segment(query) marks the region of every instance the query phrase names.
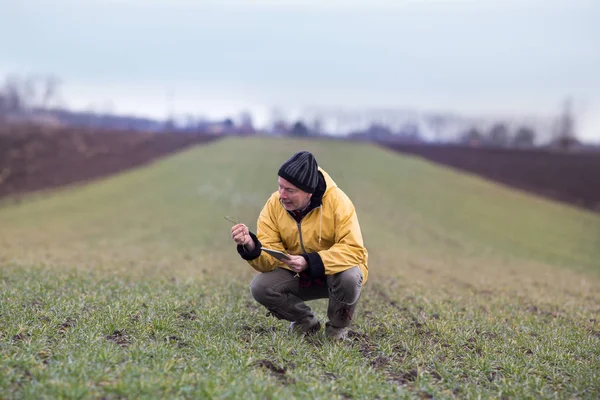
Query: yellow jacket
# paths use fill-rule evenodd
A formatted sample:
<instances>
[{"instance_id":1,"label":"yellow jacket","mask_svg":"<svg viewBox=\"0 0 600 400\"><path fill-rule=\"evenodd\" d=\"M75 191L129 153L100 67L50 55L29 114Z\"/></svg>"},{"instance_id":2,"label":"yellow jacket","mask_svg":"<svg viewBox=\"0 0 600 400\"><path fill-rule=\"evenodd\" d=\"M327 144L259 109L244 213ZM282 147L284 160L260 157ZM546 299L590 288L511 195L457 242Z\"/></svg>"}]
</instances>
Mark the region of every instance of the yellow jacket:
<instances>
[{"instance_id":1,"label":"yellow jacket","mask_svg":"<svg viewBox=\"0 0 600 400\"><path fill-rule=\"evenodd\" d=\"M289 269L287 265L260 250L260 246L286 252L290 254L305 256L309 264L308 273L313 278L340 273L357 265L363 273L363 286L368 277L368 252L364 245L361 231L353 203L324 170L319 168L326 185L320 205L316 206L298 223L279 201L279 191L274 192L264 206L258 218L256 235L250 233L254 240L259 242L254 251L245 253L238 247L240 253L254 269L260 272L267 272L279 267Z\"/></svg>"}]
</instances>

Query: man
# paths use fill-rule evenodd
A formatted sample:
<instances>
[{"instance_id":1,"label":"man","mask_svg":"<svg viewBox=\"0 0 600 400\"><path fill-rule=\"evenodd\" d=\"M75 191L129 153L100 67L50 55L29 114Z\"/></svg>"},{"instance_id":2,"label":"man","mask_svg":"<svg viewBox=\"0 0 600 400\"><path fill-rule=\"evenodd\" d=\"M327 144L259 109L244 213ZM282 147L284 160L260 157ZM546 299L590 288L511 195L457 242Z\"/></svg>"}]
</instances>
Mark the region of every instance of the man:
<instances>
[{"instance_id":1,"label":"man","mask_svg":"<svg viewBox=\"0 0 600 400\"><path fill-rule=\"evenodd\" d=\"M329 338L341 340L345 339L363 286L368 276L368 253L364 245L361 231L353 203L324 170L318 166L313 154L304 150L295 154L282 165L278 172L279 190L271 195L258 217L256 234L250 232L245 224L237 224L231 228L232 238L237 245L238 252L253 268L262 273L255 276L250 287L253 298L269 310L269 314L291 322L289 331L304 335L316 333L321 325L305 301L323 298L329 298L327 313L326 334ZM281 251L290 254L289 260L281 261L261 250L262 247Z\"/></svg>"}]
</instances>

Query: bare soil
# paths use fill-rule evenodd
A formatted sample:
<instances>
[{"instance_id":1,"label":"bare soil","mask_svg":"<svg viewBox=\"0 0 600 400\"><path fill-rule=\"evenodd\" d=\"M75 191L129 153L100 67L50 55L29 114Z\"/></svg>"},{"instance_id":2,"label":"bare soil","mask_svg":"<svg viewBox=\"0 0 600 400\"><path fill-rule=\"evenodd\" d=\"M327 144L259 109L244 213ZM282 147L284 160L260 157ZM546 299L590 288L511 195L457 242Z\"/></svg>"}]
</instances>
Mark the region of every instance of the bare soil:
<instances>
[{"instance_id":1,"label":"bare soil","mask_svg":"<svg viewBox=\"0 0 600 400\"><path fill-rule=\"evenodd\" d=\"M498 148L476 148L461 146L420 145L385 142L381 145L398 152L418 156L431 161L481 176L500 183L552 199L595 211L600 212L600 152L564 152L546 149L525 150Z\"/></svg>"},{"instance_id":2,"label":"bare soil","mask_svg":"<svg viewBox=\"0 0 600 400\"><path fill-rule=\"evenodd\" d=\"M181 133L146 133L123 131L84 130L72 128L55 128L19 125L19 126L0 126L0 197L18 197L25 193L83 182L102 177L145 164L162 157L195 145L207 143L219 137L214 135Z\"/></svg>"}]
</instances>

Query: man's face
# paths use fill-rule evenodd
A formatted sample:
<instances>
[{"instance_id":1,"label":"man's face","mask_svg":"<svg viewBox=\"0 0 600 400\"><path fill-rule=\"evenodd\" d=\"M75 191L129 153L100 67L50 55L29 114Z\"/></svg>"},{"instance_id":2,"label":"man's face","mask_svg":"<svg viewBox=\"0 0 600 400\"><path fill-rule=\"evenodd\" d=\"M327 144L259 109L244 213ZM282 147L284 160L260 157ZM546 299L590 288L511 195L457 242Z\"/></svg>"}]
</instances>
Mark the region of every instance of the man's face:
<instances>
[{"instance_id":1,"label":"man's face","mask_svg":"<svg viewBox=\"0 0 600 400\"><path fill-rule=\"evenodd\" d=\"M312 194L303 191L292 184L288 181L281 177L278 178L280 200L286 210L290 211L301 210L305 208L309 204Z\"/></svg>"}]
</instances>

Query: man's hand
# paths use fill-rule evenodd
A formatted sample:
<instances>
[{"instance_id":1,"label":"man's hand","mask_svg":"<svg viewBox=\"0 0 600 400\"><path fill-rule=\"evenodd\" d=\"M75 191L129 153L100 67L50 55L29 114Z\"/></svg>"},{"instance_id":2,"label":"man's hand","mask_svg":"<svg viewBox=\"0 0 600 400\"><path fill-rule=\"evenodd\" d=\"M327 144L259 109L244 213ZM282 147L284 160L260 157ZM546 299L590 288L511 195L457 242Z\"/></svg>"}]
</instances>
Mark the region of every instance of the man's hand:
<instances>
[{"instance_id":1,"label":"man's hand","mask_svg":"<svg viewBox=\"0 0 600 400\"><path fill-rule=\"evenodd\" d=\"M304 257L295 255L290 255L290 260L285 260L284 258L283 262L291 268L293 272L295 272L298 274L308 268L308 266L307 262Z\"/></svg>"},{"instance_id":2,"label":"man's hand","mask_svg":"<svg viewBox=\"0 0 600 400\"><path fill-rule=\"evenodd\" d=\"M245 247L246 251L250 252L254 250L255 244L251 237L247 226L243 224L235 224L231 229L231 236L234 241L237 245L241 245Z\"/></svg>"}]
</instances>

